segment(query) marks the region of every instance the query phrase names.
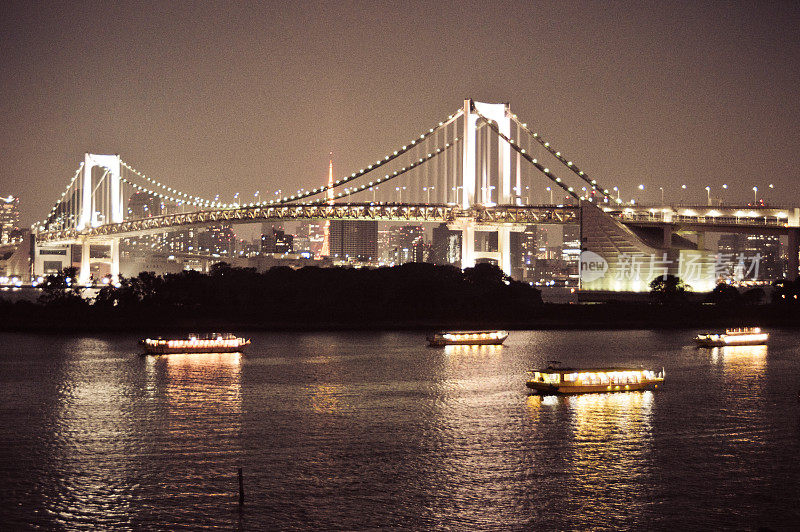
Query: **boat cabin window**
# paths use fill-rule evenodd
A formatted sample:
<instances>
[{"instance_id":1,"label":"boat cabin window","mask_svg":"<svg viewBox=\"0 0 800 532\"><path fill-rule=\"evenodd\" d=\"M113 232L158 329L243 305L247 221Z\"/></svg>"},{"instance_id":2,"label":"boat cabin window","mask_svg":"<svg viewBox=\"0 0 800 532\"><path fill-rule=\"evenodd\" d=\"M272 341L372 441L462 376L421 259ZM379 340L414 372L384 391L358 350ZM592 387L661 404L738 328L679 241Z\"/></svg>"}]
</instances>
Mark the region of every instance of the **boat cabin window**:
<instances>
[{"instance_id":1,"label":"boat cabin window","mask_svg":"<svg viewBox=\"0 0 800 532\"><path fill-rule=\"evenodd\" d=\"M535 379L542 383L551 384L560 384L560 373L541 373L537 372L535 376L538 377Z\"/></svg>"}]
</instances>

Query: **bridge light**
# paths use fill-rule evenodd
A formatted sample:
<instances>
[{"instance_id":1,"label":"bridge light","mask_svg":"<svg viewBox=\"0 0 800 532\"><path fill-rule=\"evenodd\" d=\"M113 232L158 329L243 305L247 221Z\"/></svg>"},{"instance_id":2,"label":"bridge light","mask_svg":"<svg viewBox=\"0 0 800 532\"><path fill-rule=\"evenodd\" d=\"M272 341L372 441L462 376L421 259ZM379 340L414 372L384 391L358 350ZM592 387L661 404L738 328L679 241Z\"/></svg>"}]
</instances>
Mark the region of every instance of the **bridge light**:
<instances>
[{"instance_id":1,"label":"bridge light","mask_svg":"<svg viewBox=\"0 0 800 532\"><path fill-rule=\"evenodd\" d=\"M549 169L548 168L544 168L544 173L549 173Z\"/></svg>"},{"instance_id":2,"label":"bridge light","mask_svg":"<svg viewBox=\"0 0 800 532\"><path fill-rule=\"evenodd\" d=\"M579 173L580 176L583 176L584 174L583 170L582 172L581 170Z\"/></svg>"},{"instance_id":3,"label":"bridge light","mask_svg":"<svg viewBox=\"0 0 800 532\"><path fill-rule=\"evenodd\" d=\"M570 161L568 161L567 164L568 166L572 166L573 163Z\"/></svg>"},{"instance_id":4,"label":"bridge light","mask_svg":"<svg viewBox=\"0 0 800 532\"><path fill-rule=\"evenodd\" d=\"M524 154L526 153L526 150L525 149L521 149L521 153ZM535 163L535 160L534 161Z\"/></svg>"},{"instance_id":5,"label":"bridge light","mask_svg":"<svg viewBox=\"0 0 800 532\"><path fill-rule=\"evenodd\" d=\"M560 152L556 152L556 156L559 157L561 156Z\"/></svg>"}]
</instances>

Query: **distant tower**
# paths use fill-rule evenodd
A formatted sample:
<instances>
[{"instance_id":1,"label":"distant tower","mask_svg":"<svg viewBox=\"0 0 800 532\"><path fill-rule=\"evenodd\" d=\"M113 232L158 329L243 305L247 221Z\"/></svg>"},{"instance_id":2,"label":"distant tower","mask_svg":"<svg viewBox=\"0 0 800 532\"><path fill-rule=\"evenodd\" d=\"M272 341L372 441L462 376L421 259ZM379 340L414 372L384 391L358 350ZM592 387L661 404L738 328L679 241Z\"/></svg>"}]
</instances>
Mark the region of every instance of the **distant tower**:
<instances>
[{"instance_id":1,"label":"distant tower","mask_svg":"<svg viewBox=\"0 0 800 532\"><path fill-rule=\"evenodd\" d=\"M320 256L330 256L330 220L325 220L323 225L324 237L322 248L320 252ZM334 202L333 183L334 185L333 176L332 152L330 153L329 168L328 189L326 193L327 203L331 206Z\"/></svg>"}]
</instances>

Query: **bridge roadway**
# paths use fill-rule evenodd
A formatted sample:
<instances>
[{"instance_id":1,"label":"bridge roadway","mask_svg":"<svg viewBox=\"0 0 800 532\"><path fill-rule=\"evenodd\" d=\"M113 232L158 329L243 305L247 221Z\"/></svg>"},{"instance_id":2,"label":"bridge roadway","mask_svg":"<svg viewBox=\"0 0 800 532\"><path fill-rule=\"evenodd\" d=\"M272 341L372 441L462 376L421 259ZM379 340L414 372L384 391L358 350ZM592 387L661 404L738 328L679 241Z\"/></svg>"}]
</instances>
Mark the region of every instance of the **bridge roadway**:
<instances>
[{"instance_id":1,"label":"bridge roadway","mask_svg":"<svg viewBox=\"0 0 800 532\"><path fill-rule=\"evenodd\" d=\"M72 229L42 231L36 234L36 245L61 245L73 243L107 241L111 239L178 231L184 228L209 226L221 223L254 223L267 221L316 220L356 220L398 222L433 222L457 225L473 222L477 225L490 226L496 225L569 224L579 223L579 207L569 205L539 205L525 206L509 205L475 206L466 210L455 204L348 203L344 204L285 204L273 206L256 206L173 214L130 220L114 224L106 224L82 230Z\"/></svg>"},{"instance_id":2,"label":"bridge roadway","mask_svg":"<svg viewBox=\"0 0 800 532\"><path fill-rule=\"evenodd\" d=\"M800 209L792 207L714 206L638 206L611 210L607 208L602 209L626 225L643 226L670 226L676 231L703 232L707 231L731 233L787 234L790 229L800 227Z\"/></svg>"}]
</instances>

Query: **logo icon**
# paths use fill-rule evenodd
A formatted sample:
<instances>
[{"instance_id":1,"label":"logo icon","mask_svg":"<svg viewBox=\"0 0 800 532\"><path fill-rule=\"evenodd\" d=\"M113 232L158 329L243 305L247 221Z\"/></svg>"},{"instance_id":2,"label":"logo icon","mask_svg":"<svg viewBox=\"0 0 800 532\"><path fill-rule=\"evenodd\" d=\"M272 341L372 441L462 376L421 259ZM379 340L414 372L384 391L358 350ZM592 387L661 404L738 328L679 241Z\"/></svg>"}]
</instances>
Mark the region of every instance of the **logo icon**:
<instances>
[{"instance_id":1,"label":"logo icon","mask_svg":"<svg viewBox=\"0 0 800 532\"><path fill-rule=\"evenodd\" d=\"M590 282L602 278L608 270L608 264L604 258L598 254L591 251L582 251L580 255L579 270L580 278L582 282Z\"/></svg>"}]
</instances>

